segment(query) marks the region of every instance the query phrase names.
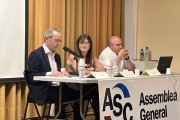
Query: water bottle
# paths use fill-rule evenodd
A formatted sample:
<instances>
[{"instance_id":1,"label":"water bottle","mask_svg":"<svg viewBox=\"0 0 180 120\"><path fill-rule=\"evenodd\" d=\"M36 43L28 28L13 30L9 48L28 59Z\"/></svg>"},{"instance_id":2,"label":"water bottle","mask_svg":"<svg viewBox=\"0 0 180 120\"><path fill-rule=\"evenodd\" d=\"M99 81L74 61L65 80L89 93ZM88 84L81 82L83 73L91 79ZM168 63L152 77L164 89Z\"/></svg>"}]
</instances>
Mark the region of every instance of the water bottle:
<instances>
[{"instance_id":1,"label":"water bottle","mask_svg":"<svg viewBox=\"0 0 180 120\"><path fill-rule=\"evenodd\" d=\"M117 68L117 64L116 59L114 59L112 69L112 76L115 76L118 72Z\"/></svg>"},{"instance_id":2,"label":"water bottle","mask_svg":"<svg viewBox=\"0 0 180 120\"><path fill-rule=\"evenodd\" d=\"M80 79L84 79L85 77L85 60L82 58L80 58L79 63L79 77Z\"/></svg>"},{"instance_id":3,"label":"water bottle","mask_svg":"<svg viewBox=\"0 0 180 120\"><path fill-rule=\"evenodd\" d=\"M107 59L106 62L106 72L111 78L111 74L112 70L111 67L111 63L110 59Z\"/></svg>"},{"instance_id":4,"label":"water bottle","mask_svg":"<svg viewBox=\"0 0 180 120\"><path fill-rule=\"evenodd\" d=\"M143 49L141 49L140 54L140 60L143 61L144 59L144 53Z\"/></svg>"},{"instance_id":5,"label":"water bottle","mask_svg":"<svg viewBox=\"0 0 180 120\"><path fill-rule=\"evenodd\" d=\"M149 59L149 52L148 47L146 47L145 56L145 61L148 61Z\"/></svg>"}]
</instances>

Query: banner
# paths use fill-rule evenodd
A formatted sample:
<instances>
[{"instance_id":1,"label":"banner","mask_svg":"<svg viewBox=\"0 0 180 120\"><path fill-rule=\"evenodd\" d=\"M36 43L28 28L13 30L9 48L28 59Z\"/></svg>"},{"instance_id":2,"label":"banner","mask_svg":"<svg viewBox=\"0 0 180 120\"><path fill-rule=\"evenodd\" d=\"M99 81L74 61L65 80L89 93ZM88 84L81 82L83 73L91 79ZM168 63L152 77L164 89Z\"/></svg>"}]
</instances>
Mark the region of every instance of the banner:
<instances>
[{"instance_id":1,"label":"banner","mask_svg":"<svg viewBox=\"0 0 180 120\"><path fill-rule=\"evenodd\" d=\"M179 76L174 77L176 76L170 75L172 76L157 76L151 77L151 76L135 78L121 78L123 77L107 79L99 80L98 81L99 88L100 108L100 120L157 120L155 119L162 120L179 120L179 96L178 98L179 90Z\"/></svg>"}]
</instances>

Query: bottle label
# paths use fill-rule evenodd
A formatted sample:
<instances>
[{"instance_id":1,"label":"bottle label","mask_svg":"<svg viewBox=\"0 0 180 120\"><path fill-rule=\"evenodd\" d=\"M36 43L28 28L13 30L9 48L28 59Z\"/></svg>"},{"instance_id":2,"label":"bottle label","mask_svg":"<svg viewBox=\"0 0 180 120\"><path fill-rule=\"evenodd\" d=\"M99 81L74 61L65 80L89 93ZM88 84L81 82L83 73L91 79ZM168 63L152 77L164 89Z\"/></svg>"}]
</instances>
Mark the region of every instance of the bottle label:
<instances>
[{"instance_id":1,"label":"bottle label","mask_svg":"<svg viewBox=\"0 0 180 120\"><path fill-rule=\"evenodd\" d=\"M113 69L117 69L117 66L113 66Z\"/></svg>"},{"instance_id":2,"label":"bottle label","mask_svg":"<svg viewBox=\"0 0 180 120\"><path fill-rule=\"evenodd\" d=\"M109 66L105 68L107 69L105 70L111 70L111 67Z\"/></svg>"},{"instance_id":3,"label":"bottle label","mask_svg":"<svg viewBox=\"0 0 180 120\"><path fill-rule=\"evenodd\" d=\"M111 72L111 66L107 66L106 68L106 72L111 78L111 74L112 70Z\"/></svg>"},{"instance_id":4,"label":"bottle label","mask_svg":"<svg viewBox=\"0 0 180 120\"><path fill-rule=\"evenodd\" d=\"M79 70L85 70L85 67L83 66L79 66Z\"/></svg>"},{"instance_id":5,"label":"bottle label","mask_svg":"<svg viewBox=\"0 0 180 120\"><path fill-rule=\"evenodd\" d=\"M84 80L85 76L85 67L83 66L79 66L79 78L83 78Z\"/></svg>"}]
</instances>

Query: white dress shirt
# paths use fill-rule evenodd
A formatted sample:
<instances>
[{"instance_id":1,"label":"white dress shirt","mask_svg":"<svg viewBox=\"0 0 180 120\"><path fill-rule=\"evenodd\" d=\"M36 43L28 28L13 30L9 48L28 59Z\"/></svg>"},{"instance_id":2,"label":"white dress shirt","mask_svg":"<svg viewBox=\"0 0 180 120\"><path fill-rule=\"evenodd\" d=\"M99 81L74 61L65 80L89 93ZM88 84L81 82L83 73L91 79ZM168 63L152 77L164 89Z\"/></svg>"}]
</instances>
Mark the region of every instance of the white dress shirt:
<instances>
[{"instance_id":1,"label":"white dress shirt","mask_svg":"<svg viewBox=\"0 0 180 120\"><path fill-rule=\"evenodd\" d=\"M52 76L52 71L57 71L58 69L57 70L57 65L55 61L55 57L54 57L56 52L51 52L47 47L45 43L43 44L43 48L46 54L47 54L51 69L51 72L47 72L46 75L47 76ZM59 82L52 82L52 86L58 86L59 84Z\"/></svg>"},{"instance_id":2,"label":"white dress shirt","mask_svg":"<svg viewBox=\"0 0 180 120\"><path fill-rule=\"evenodd\" d=\"M115 58L116 60L117 55L108 47L104 49L101 53L99 57L99 61L104 67L105 69L106 67L106 60L109 59L111 60L111 64L114 60ZM118 72L123 71L123 69L127 69L127 64L125 59L124 58L123 56L119 63L118 68ZM131 62L133 61L129 58L131 61Z\"/></svg>"}]
</instances>

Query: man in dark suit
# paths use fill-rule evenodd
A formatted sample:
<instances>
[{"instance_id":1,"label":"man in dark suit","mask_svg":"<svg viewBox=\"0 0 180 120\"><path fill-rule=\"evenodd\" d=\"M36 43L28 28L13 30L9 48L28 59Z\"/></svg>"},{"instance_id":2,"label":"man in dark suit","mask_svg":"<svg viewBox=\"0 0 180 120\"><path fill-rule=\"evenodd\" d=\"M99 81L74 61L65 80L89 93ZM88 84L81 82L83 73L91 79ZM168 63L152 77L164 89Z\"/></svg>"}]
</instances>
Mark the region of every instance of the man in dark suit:
<instances>
[{"instance_id":1,"label":"man in dark suit","mask_svg":"<svg viewBox=\"0 0 180 120\"><path fill-rule=\"evenodd\" d=\"M58 29L54 28L50 28L45 32L44 37L44 42L43 46L40 47L32 52L31 53L29 56L28 63L28 69L29 73L30 83L32 90L32 94L34 98L34 99L38 105L42 105L46 103L47 100L49 100L55 103L55 113L56 115L59 109L59 88L58 83L54 82L37 81L33 81L33 77L36 76L66 76L69 74L66 72L61 72L61 59L59 54L55 51L62 41L61 38L61 33ZM66 101L66 98L65 94L66 90L66 84L63 84L62 92L63 94L62 101ZM62 110L61 114L58 118L60 119L65 118L65 108L66 107L62 106Z\"/></svg>"}]
</instances>

